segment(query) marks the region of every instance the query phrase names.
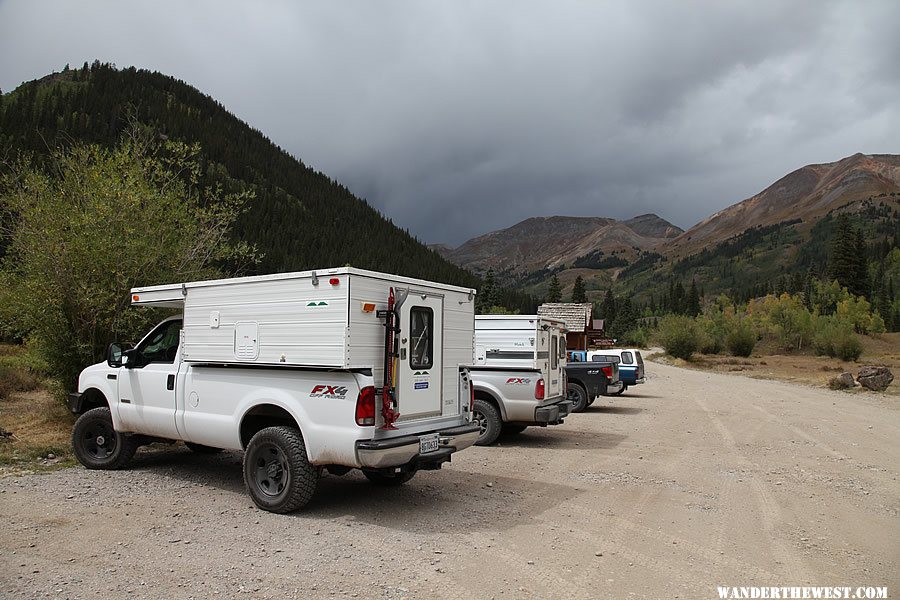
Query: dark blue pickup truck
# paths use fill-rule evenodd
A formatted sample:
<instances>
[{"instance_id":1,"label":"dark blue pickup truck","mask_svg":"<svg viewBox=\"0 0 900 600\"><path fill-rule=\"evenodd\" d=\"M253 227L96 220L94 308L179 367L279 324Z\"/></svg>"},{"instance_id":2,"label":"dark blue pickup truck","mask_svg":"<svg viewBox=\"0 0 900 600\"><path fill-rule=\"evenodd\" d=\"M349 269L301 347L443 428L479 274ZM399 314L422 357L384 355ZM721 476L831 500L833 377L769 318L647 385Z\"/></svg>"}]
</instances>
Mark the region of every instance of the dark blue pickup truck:
<instances>
[{"instance_id":1,"label":"dark blue pickup truck","mask_svg":"<svg viewBox=\"0 0 900 600\"><path fill-rule=\"evenodd\" d=\"M613 357L608 360L599 358L595 361L586 361L586 353L582 351L567 351L566 375L568 400L573 403L572 412L580 412L595 401L596 397L616 394L625 385L620 382L619 369L619 360Z\"/></svg>"}]
</instances>

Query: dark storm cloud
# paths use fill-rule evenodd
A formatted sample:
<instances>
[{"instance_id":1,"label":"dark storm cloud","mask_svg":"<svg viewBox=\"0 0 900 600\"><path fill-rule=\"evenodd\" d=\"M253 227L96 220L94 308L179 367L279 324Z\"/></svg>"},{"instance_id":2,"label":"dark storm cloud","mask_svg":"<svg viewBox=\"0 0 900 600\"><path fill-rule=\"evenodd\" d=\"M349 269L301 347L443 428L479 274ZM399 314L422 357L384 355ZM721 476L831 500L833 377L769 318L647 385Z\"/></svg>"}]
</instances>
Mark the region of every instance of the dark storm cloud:
<instances>
[{"instance_id":1,"label":"dark storm cloud","mask_svg":"<svg viewBox=\"0 0 900 600\"><path fill-rule=\"evenodd\" d=\"M0 87L8 91L24 80L94 59L160 70L194 84L308 164L337 179L426 242L454 242L537 215L594 215L624 218L653 211L685 228L716 210L755 193L789 171L808 163L833 161L856 152L897 152L900 41L892 30L900 20L900 3L892 1L696 2L647 1L591 2L245 2L40 2L9 0L0 4Z\"/></svg>"}]
</instances>

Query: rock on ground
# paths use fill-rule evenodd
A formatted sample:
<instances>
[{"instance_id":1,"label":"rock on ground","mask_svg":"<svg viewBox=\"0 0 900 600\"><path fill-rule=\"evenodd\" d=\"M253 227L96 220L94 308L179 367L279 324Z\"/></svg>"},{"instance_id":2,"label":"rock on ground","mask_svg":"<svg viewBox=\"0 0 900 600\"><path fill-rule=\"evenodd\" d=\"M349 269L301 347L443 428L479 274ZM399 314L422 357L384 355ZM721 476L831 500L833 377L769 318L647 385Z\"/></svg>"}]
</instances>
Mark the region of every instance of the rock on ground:
<instances>
[{"instance_id":1,"label":"rock on ground","mask_svg":"<svg viewBox=\"0 0 900 600\"><path fill-rule=\"evenodd\" d=\"M884 391L894 379L893 375L887 367L875 366L865 366L860 369L856 380L864 387L873 391Z\"/></svg>"}]
</instances>

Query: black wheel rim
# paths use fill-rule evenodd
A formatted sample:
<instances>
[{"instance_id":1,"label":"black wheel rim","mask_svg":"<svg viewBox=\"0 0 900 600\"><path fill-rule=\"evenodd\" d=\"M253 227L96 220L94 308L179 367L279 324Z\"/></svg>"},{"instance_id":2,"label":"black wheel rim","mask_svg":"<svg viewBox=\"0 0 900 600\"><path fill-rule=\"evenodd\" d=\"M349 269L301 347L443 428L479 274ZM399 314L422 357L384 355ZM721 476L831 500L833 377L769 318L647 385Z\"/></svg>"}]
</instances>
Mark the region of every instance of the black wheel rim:
<instances>
[{"instance_id":1,"label":"black wheel rim","mask_svg":"<svg viewBox=\"0 0 900 600\"><path fill-rule=\"evenodd\" d=\"M117 444L117 436L110 423L102 420L97 420L88 424L84 431L82 438L82 444L85 451L90 457L99 460L103 460L108 458L115 452Z\"/></svg>"},{"instance_id":2,"label":"black wheel rim","mask_svg":"<svg viewBox=\"0 0 900 600\"><path fill-rule=\"evenodd\" d=\"M290 479L289 463L286 455L282 449L272 443L266 443L257 448L253 456L254 478L255 486L260 493L268 497L275 498L283 494L289 485Z\"/></svg>"},{"instance_id":3,"label":"black wheel rim","mask_svg":"<svg viewBox=\"0 0 900 600\"><path fill-rule=\"evenodd\" d=\"M574 389L576 388L572 388L568 390L568 400L575 404L576 406L580 404L582 400L580 390Z\"/></svg>"},{"instance_id":4,"label":"black wheel rim","mask_svg":"<svg viewBox=\"0 0 900 600\"><path fill-rule=\"evenodd\" d=\"M484 414L477 410L473 411L473 419L478 426L480 431L480 434L483 435L486 433L488 428L487 419Z\"/></svg>"}]
</instances>

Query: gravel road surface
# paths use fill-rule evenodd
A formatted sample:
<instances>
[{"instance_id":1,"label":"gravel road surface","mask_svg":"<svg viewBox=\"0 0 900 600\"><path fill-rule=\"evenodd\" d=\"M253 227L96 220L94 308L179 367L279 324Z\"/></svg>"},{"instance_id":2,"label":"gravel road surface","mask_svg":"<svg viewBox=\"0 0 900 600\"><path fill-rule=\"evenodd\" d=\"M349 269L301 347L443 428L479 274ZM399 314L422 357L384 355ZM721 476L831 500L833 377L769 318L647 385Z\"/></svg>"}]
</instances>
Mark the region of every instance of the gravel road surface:
<instances>
[{"instance_id":1,"label":"gravel road surface","mask_svg":"<svg viewBox=\"0 0 900 600\"><path fill-rule=\"evenodd\" d=\"M891 597L900 594L900 408L885 396L845 393L648 364L650 381L615 399L604 398L558 427L530 429L493 447L466 450L440 472L422 472L400 489L375 488L359 474L322 477L315 500L299 514L280 516L256 510L243 490L239 453L197 456L180 445L140 451L130 471L102 472L80 468L0 479L0 597L5 598L335 598L717 598L716 585L887 586Z\"/></svg>"}]
</instances>

